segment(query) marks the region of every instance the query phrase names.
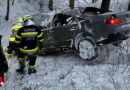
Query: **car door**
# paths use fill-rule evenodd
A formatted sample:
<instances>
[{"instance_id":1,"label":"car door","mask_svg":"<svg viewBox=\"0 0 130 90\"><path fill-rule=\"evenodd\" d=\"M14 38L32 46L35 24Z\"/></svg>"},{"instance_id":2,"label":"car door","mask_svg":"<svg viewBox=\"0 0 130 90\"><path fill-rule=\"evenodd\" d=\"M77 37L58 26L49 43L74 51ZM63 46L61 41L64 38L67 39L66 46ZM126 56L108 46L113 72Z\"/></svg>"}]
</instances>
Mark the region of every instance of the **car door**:
<instances>
[{"instance_id":1,"label":"car door","mask_svg":"<svg viewBox=\"0 0 130 90\"><path fill-rule=\"evenodd\" d=\"M54 47L54 44L53 43L55 42L52 36L52 32L50 32L52 28L48 28L50 29L43 29L42 33L43 31L43 36L44 40L43 45L44 48L49 48Z\"/></svg>"},{"instance_id":2,"label":"car door","mask_svg":"<svg viewBox=\"0 0 130 90\"><path fill-rule=\"evenodd\" d=\"M52 38L53 44L55 47L71 47L72 41L73 43L73 38L74 34L77 29L77 26L78 24L76 19L73 18L69 21L72 21L67 23L67 24L59 26L57 26L51 29L49 33L50 34Z\"/></svg>"}]
</instances>

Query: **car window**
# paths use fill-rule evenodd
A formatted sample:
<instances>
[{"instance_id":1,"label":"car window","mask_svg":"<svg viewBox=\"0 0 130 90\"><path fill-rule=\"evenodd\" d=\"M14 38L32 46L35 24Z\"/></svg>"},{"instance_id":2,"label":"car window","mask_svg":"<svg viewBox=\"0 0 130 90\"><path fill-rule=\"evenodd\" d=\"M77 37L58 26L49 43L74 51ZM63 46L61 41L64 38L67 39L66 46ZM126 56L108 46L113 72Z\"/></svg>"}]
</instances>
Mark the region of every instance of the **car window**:
<instances>
[{"instance_id":1,"label":"car window","mask_svg":"<svg viewBox=\"0 0 130 90\"><path fill-rule=\"evenodd\" d=\"M59 14L55 16L53 20L53 24L54 26L58 26L67 25L69 23L67 22L71 20L71 16L63 14Z\"/></svg>"},{"instance_id":2,"label":"car window","mask_svg":"<svg viewBox=\"0 0 130 90\"><path fill-rule=\"evenodd\" d=\"M68 18L67 19L67 23L68 25L77 24L78 22L79 21L75 18L72 17Z\"/></svg>"}]
</instances>

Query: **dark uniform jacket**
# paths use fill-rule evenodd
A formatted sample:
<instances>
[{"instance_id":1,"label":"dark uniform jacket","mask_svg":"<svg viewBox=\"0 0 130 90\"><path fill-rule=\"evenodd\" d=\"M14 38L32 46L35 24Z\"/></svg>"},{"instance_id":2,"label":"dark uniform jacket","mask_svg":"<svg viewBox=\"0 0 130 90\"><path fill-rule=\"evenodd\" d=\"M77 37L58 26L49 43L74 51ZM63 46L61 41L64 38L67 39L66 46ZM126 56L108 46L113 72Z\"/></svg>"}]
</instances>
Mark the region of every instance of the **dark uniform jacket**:
<instances>
[{"instance_id":1,"label":"dark uniform jacket","mask_svg":"<svg viewBox=\"0 0 130 90\"><path fill-rule=\"evenodd\" d=\"M4 54L3 51L1 43L1 40L2 36L0 34L0 75L4 73L5 72L7 72L8 68L7 62Z\"/></svg>"},{"instance_id":2,"label":"dark uniform jacket","mask_svg":"<svg viewBox=\"0 0 130 90\"><path fill-rule=\"evenodd\" d=\"M32 25L28 26L25 26L19 29L19 31L17 33L15 39L16 37L15 42L18 46L20 50L20 51L25 52L33 52L37 51L38 47L38 46L42 46L43 38L43 32L41 32L41 31L37 26Z\"/></svg>"}]
</instances>

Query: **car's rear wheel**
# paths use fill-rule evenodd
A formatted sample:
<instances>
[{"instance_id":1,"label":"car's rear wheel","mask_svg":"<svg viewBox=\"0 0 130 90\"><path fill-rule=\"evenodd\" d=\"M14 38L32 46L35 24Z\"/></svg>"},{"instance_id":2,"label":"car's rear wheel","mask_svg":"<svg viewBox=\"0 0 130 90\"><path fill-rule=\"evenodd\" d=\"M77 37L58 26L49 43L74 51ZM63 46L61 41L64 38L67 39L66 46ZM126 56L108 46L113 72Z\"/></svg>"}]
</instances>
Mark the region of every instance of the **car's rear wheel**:
<instances>
[{"instance_id":1,"label":"car's rear wheel","mask_svg":"<svg viewBox=\"0 0 130 90\"><path fill-rule=\"evenodd\" d=\"M93 38L89 36L86 37L81 39L78 44L78 49L79 55L82 59L87 60L94 60L97 56L98 52L97 54L97 47L96 43L95 43Z\"/></svg>"}]
</instances>

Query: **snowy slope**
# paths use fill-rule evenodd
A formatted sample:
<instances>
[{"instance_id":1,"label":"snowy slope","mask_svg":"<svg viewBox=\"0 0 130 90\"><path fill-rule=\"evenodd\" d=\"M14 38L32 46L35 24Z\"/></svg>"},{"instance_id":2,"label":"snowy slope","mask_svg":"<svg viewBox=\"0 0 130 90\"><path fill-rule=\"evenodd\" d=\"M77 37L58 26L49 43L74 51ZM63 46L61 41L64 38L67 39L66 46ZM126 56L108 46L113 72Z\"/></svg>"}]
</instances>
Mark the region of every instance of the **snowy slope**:
<instances>
[{"instance_id":1,"label":"snowy slope","mask_svg":"<svg viewBox=\"0 0 130 90\"><path fill-rule=\"evenodd\" d=\"M17 65L16 58L14 58L11 64L14 65L10 68L11 70L9 76L10 76L7 83L7 86L1 88L4 90L5 88L11 90L55 90L129 90L130 86L129 78L130 68L126 63L122 65L123 64L119 64L115 65L103 62L101 63L95 63L95 64L80 60L81 59L77 58L72 54L63 54L65 55L50 56L42 57L38 57L37 62L37 68L36 66L37 72L38 73L30 75L26 74L25 76L22 76L16 73L15 70L17 67Z\"/></svg>"},{"instance_id":2,"label":"snowy slope","mask_svg":"<svg viewBox=\"0 0 130 90\"><path fill-rule=\"evenodd\" d=\"M91 62L84 61L77 57L72 53L49 56L38 57L37 60L36 66L37 72L36 74L28 75L27 73L23 76L16 73L15 71L18 67L17 57L12 55L10 67L8 74L8 81L6 82L6 86L2 87L0 87L0 90L129 90L130 86L130 53L130 46L129 48L127 44L129 44L130 40L127 40L122 43L122 47L123 46L127 45L123 50L120 49L111 45L105 46L101 48L100 55L95 61ZM38 9L43 12L47 10L47 6L43 7L45 9L41 10L39 5L38 7L38 2L43 1L41 0L15 0L15 2L14 6L10 6L12 7L9 21L4 21L5 12L6 10L6 6L4 5L6 0L0 0L1 1L0 6L0 18L0 32L3 36L2 41L3 46L7 46L8 44L8 39L11 33L10 28L12 24L16 21L17 17L22 16L26 13L30 13L35 15L39 13ZM89 3L87 4L83 2L85 1L81 0L76 0L76 6L84 6L88 5L91 6L91 5L95 6L100 7L101 0L95 4L91 4L91 0L85 0ZM61 8L68 8L68 0L64 0L64 3L62 3L62 0L55 0L55 4L54 5L56 9ZM120 10L124 10L125 12L126 8L125 6L127 3L121 1L125 0L121 0L120 1L119 3L125 3L124 8L119 8L119 6L115 5L115 4L118 0L112 0L114 4L114 8L111 4L111 9L117 11L118 9ZM26 66L26 70L27 72L27 67Z\"/></svg>"}]
</instances>

